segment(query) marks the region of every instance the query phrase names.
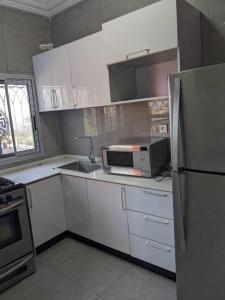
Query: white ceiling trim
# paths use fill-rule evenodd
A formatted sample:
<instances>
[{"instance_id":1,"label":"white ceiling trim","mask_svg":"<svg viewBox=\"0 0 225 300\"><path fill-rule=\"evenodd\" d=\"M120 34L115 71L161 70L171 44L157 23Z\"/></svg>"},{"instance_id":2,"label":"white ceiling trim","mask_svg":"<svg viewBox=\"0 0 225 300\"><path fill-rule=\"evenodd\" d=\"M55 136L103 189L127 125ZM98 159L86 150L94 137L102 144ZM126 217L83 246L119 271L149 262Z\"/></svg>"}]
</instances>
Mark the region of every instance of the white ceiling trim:
<instances>
[{"instance_id":1,"label":"white ceiling trim","mask_svg":"<svg viewBox=\"0 0 225 300\"><path fill-rule=\"evenodd\" d=\"M57 14L63 11L72 6L81 2L82 1L84 0L70 0L63 3L64 4L59 5L55 8L49 11L48 16L51 17L52 17Z\"/></svg>"},{"instance_id":2,"label":"white ceiling trim","mask_svg":"<svg viewBox=\"0 0 225 300\"><path fill-rule=\"evenodd\" d=\"M26 4L24 4L9 0L0 0L0 5L9 7L17 9L24 11L29 12L47 17L52 17L57 14L74 5L79 3L84 0L70 0L63 2L65 3L60 4L56 7L52 9L40 9L36 7Z\"/></svg>"}]
</instances>

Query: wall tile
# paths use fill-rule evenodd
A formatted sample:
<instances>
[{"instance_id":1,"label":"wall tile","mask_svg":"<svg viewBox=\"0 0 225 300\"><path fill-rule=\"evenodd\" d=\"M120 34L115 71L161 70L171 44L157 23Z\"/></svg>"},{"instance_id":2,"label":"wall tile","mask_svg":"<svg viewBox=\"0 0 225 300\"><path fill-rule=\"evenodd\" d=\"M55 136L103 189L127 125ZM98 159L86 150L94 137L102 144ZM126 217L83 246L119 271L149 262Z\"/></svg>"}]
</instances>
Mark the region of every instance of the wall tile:
<instances>
[{"instance_id":1,"label":"wall tile","mask_svg":"<svg viewBox=\"0 0 225 300\"><path fill-rule=\"evenodd\" d=\"M45 18L35 15L4 7L2 7L2 11L3 33L4 37L5 47L7 58L7 66L8 72L29 73L33 74L32 60L32 56L41 52L39 48L39 44L42 43L50 42L49 21Z\"/></svg>"},{"instance_id":2,"label":"wall tile","mask_svg":"<svg viewBox=\"0 0 225 300\"><path fill-rule=\"evenodd\" d=\"M209 2L212 0L187 0L187 2L189 2L192 6L196 7L199 11L201 11L202 14L208 17L209 15Z\"/></svg>"},{"instance_id":3,"label":"wall tile","mask_svg":"<svg viewBox=\"0 0 225 300\"><path fill-rule=\"evenodd\" d=\"M95 154L99 156L101 153L101 145L116 144L121 140L128 138L158 136L169 136L168 134L164 135L159 133L159 124L169 124L169 109L168 100L162 100L160 101L135 103L116 106L95 108L65 112L61 112L61 117L62 131L64 139L64 147L65 153L72 154L88 155L90 149L85 140L74 142L73 137L78 136L89 135L94 136Z\"/></svg>"},{"instance_id":4,"label":"wall tile","mask_svg":"<svg viewBox=\"0 0 225 300\"><path fill-rule=\"evenodd\" d=\"M64 154L64 149L62 132L60 115L58 112L48 112L46 113L41 113L40 115L40 119L42 138L43 145L44 149L44 153L46 157L47 157Z\"/></svg>"},{"instance_id":5,"label":"wall tile","mask_svg":"<svg viewBox=\"0 0 225 300\"><path fill-rule=\"evenodd\" d=\"M3 29L3 17L2 8L0 5L0 72L4 72L3 73L7 71L7 66L6 55L4 42Z\"/></svg>"},{"instance_id":6,"label":"wall tile","mask_svg":"<svg viewBox=\"0 0 225 300\"><path fill-rule=\"evenodd\" d=\"M64 44L78 39L96 32L100 31L103 23L145 6L154 2L158 2L156 0L93 0L86 0L68 9L62 13L56 16L51 19L51 28L52 36L54 43L56 47Z\"/></svg>"},{"instance_id":7,"label":"wall tile","mask_svg":"<svg viewBox=\"0 0 225 300\"><path fill-rule=\"evenodd\" d=\"M214 26L215 29L220 30L225 30L225 1L223 0L212 0L210 1L209 10L209 18Z\"/></svg>"}]
</instances>

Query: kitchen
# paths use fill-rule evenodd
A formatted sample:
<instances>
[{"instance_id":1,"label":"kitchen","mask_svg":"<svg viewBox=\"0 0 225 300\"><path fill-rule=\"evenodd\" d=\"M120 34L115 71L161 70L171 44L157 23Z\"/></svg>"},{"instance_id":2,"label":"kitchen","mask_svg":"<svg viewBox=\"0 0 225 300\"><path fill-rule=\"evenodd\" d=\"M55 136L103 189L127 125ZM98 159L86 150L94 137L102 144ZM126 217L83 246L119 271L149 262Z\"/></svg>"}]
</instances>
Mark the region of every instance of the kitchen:
<instances>
[{"instance_id":1,"label":"kitchen","mask_svg":"<svg viewBox=\"0 0 225 300\"><path fill-rule=\"evenodd\" d=\"M0 215L0 285L1 299L174 299L224 299L225 292L222 281L225 271L222 263L224 241L222 228L224 223L222 200L224 167L222 161L224 143L222 137L224 125L223 111L224 77L224 20L225 6L223 1L178 1L172 0L150 1L107 1L95 0L46 2L14 0L0 2L0 125L1 149L0 172L1 200ZM172 160L170 165L170 143Z\"/></svg>"}]
</instances>

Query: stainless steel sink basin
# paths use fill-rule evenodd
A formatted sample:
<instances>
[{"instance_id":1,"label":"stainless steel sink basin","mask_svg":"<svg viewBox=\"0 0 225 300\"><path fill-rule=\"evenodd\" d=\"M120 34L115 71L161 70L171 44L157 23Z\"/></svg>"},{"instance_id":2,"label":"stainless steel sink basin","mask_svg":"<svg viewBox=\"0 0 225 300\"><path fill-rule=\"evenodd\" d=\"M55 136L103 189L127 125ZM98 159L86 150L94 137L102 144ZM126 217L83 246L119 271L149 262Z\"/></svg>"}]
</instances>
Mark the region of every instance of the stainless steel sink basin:
<instances>
[{"instance_id":1,"label":"stainless steel sink basin","mask_svg":"<svg viewBox=\"0 0 225 300\"><path fill-rule=\"evenodd\" d=\"M79 161L75 162L61 166L58 168L68 170L77 171L85 173L91 173L102 168L100 163L93 163L86 161Z\"/></svg>"}]
</instances>

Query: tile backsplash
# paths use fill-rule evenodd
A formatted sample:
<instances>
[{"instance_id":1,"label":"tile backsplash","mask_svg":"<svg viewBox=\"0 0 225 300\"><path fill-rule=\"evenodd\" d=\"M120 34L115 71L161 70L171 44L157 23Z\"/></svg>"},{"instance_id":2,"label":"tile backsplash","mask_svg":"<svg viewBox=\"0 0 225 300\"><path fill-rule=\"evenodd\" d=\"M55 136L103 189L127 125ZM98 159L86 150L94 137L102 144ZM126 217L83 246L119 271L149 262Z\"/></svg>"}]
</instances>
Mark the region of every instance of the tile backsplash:
<instances>
[{"instance_id":1,"label":"tile backsplash","mask_svg":"<svg viewBox=\"0 0 225 300\"><path fill-rule=\"evenodd\" d=\"M120 141L118 140L135 137L147 137L151 136L164 137L168 137L169 133L164 134L160 133L159 125L167 125L169 131L169 103L168 99L160 99L158 100L146 101L142 102L104 107L92 108L70 111L65 111L61 112L61 120L64 143L64 153L71 154L88 155L89 149L86 140L75 141L73 137L86 135L90 136L94 136L95 148L95 154L100 156L101 145L108 144L115 144Z\"/></svg>"}]
</instances>

